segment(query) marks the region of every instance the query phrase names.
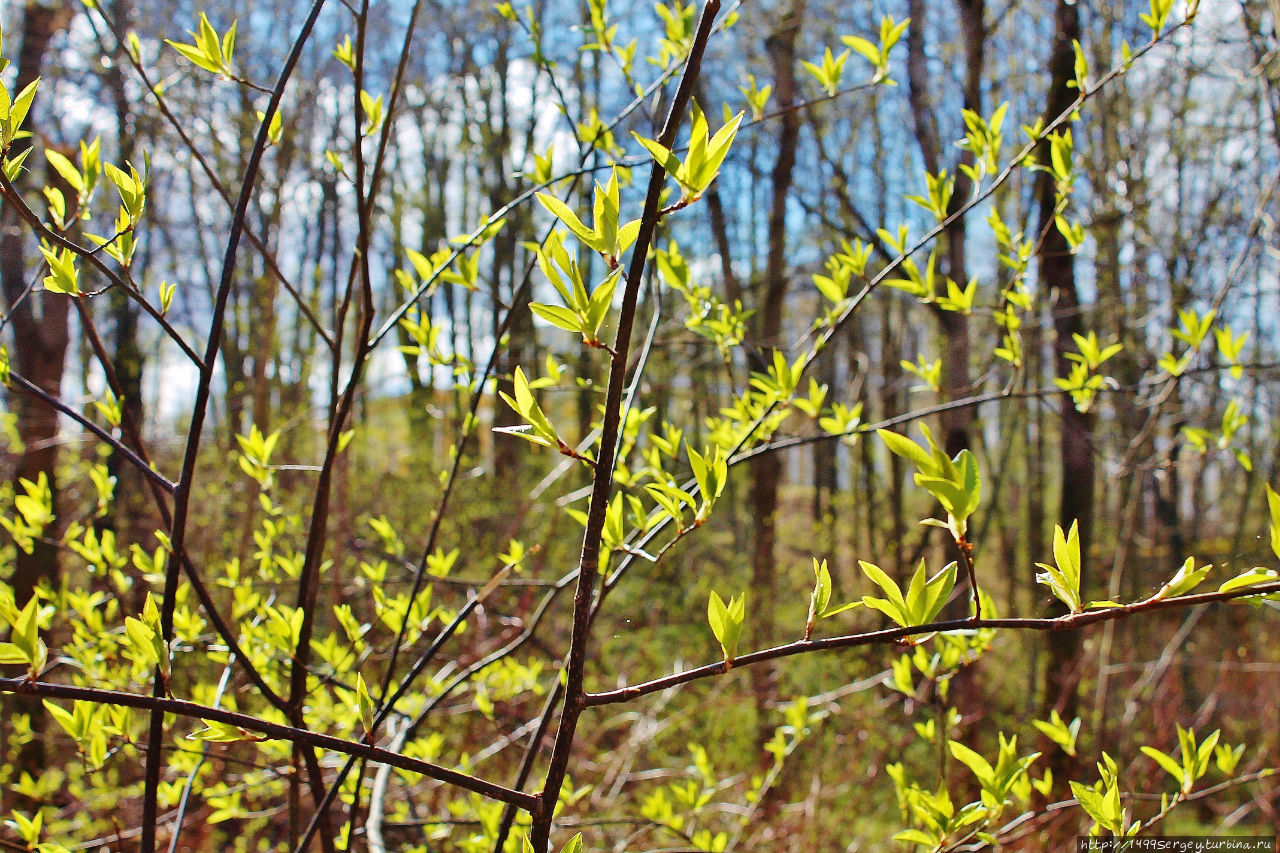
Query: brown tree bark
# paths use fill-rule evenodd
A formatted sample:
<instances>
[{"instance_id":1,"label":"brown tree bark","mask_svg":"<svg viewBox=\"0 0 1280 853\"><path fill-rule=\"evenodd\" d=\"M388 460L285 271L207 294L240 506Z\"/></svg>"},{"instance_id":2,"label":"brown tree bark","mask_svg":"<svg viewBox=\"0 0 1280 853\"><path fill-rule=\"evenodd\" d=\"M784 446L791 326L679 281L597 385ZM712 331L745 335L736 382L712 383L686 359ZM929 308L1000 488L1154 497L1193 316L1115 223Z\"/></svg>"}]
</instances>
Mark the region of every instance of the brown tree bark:
<instances>
[{"instance_id":1,"label":"brown tree bark","mask_svg":"<svg viewBox=\"0 0 1280 853\"><path fill-rule=\"evenodd\" d=\"M68 343L68 298L37 289L23 297L31 275L26 266L27 251L26 234L8 205L0 213L4 229L0 238L0 279L6 304L11 306L8 321L13 330L14 347L11 357L15 370L55 397L60 393L64 357ZM17 428L24 446L15 471L15 485L18 478L34 481L44 472L56 494L54 471L57 454L58 414L52 407L21 394L13 399L18 418ZM47 6L30 1L25 8L20 57L14 91L19 91L38 77L49 41L70 21L70 5ZM27 600L40 579L56 577L58 553L53 545L37 541L31 555L18 551L12 582L19 606ZM30 146L30 139L16 140L8 153L12 159ZM33 121L29 114L26 129L33 130Z\"/></svg>"},{"instance_id":2,"label":"brown tree bark","mask_svg":"<svg viewBox=\"0 0 1280 853\"><path fill-rule=\"evenodd\" d=\"M1054 349L1057 375L1068 375L1071 364L1065 355L1074 348L1072 335L1084 331L1073 258L1067 242L1054 223L1057 200L1053 178L1043 171L1038 177L1036 195L1042 239L1038 259L1042 291L1050 295L1055 336ZM1093 537L1095 464L1093 454L1093 416L1077 410L1069 394L1060 397L1060 451L1062 474L1058 519L1065 531L1077 522L1082 556L1085 564ZM1081 635L1075 632L1051 632L1047 637L1048 658L1043 681L1044 714L1055 708L1069 721L1077 712L1081 656ZM1053 119L1069 108L1077 93L1066 84L1074 80L1074 43L1081 35L1078 8L1072 0L1058 0L1055 11L1055 29L1049 67L1051 77L1045 118Z\"/></svg>"},{"instance_id":3,"label":"brown tree bark","mask_svg":"<svg viewBox=\"0 0 1280 853\"><path fill-rule=\"evenodd\" d=\"M514 393L511 379L517 366L536 364L537 337L530 308L531 290L523 285L519 238L525 231L519 226L528 219L527 207L509 213L507 225L491 242L490 287L492 307L490 327L496 343L504 330L507 341L499 362L498 387L507 394ZM485 121L477 123L483 157L487 163L481 174L482 192L490 211L499 209L519 191L507 180L514 167L511 161L513 142L520 128L513 127L507 83L511 64L510 47L506 36L500 36L495 44L492 64L484 72L493 74L494 84L480 86ZM505 438L494 442L493 481L499 488L508 488L518 475L526 455L521 442ZM503 403L494 410L494 426L515 426L521 421L517 414ZM590 271L590 264L584 256L584 266ZM588 188L587 197L594 198Z\"/></svg>"},{"instance_id":4,"label":"brown tree bark","mask_svg":"<svg viewBox=\"0 0 1280 853\"><path fill-rule=\"evenodd\" d=\"M65 353L68 345L68 297L37 290L26 293L29 280L36 272L27 268L27 235L10 204L0 207L0 288L3 292L14 344L10 360L15 370L55 398L60 395ZM23 445L14 472L15 489L21 494L20 479L36 482L43 473L53 493L55 515L57 510L58 412L42 402L26 395L16 395L10 400L17 416L17 429ZM13 92L19 92L39 76L49 42L70 22L72 11L67 1L49 5L29 0L24 9L21 44ZM56 584L58 572L58 550L50 541L36 541L30 555L18 548L10 581L19 607L26 603L41 580ZM38 773L45 763L42 735L44 713L39 700L20 696L7 696L0 711L0 722L19 714L28 715L36 737L20 751L16 772ZM8 153L13 158L31 145L30 138L15 141ZM28 117L25 129L34 130L36 106ZM38 156L29 159L26 174L35 169ZM3 806L11 805L6 795Z\"/></svg>"},{"instance_id":5,"label":"brown tree bark","mask_svg":"<svg viewBox=\"0 0 1280 853\"><path fill-rule=\"evenodd\" d=\"M798 111L789 109L797 103L796 44L805 10L805 0L797 0L778 17L778 27L765 41L773 76L775 99L782 114L778 120L777 154L770 180L770 202L767 225L768 238L763 283L763 295L753 319L755 343L761 348L781 345L783 303L789 286L786 261L787 241L786 207L792 184L802 117ZM782 474L781 459L775 452L756 456L750 463L751 482L748 503L755 531L751 555L753 601L749 605L755 643L762 646L770 644L775 632L774 596L777 579L775 556L779 487ZM772 734L768 709L777 697L777 674L774 666L752 667L751 680L757 718L757 740L762 746ZM764 363L751 365L753 370L764 370ZM762 357L757 350L753 361Z\"/></svg>"},{"instance_id":6,"label":"brown tree bark","mask_svg":"<svg viewBox=\"0 0 1280 853\"><path fill-rule=\"evenodd\" d=\"M936 111L930 94L938 88L928 71L925 47L925 24L929 14L924 0L909 0L911 23L907 35L908 57L908 91L916 138L926 170L935 175L945 168L954 178L954 190L947 209L948 214L955 214L972 195L972 181L958 166L973 164L973 155L966 150L953 162L943 162L943 147ZM985 0L956 0L956 11L960 20L964 56L963 107L982 114L982 75L984 70L986 33L984 24ZM943 398L949 400L965 396L972 392L970 360L971 340L968 317L957 312L937 310L935 314L945 338L943 357ZM943 233L943 273L963 287L967 281L965 218L959 217ZM973 411L967 407L944 412L941 418L946 452L952 456L969 446Z\"/></svg>"},{"instance_id":7,"label":"brown tree bark","mask_svg":"<svg viewBox=\"0 0 1280 853\"><path fill-rule=\"evenodd\" d=\"M953 160L944 161L937 113L930 93L939 87L928 71L924 40L928 8L923 0L909 0L911 24L908 30L908 59L909 95L917 142L927 171L937 176L944 168L953 177L953 192L946 209L949 216L957 213L972 196L974 182L960 167L974 164L973 152L963 151ZM950 401L970 395L974 389L971 371L971 333L968 315L943 309L934 304L934 315L944 335L942 398ZM963 107L981 115L986 33L984 24L985 0L955 0L955 9L959 18L965 66L962 90ZM966 253L966 218L958 216L939 237L942 248L942 273L964 287L968 280ZM975 664L959 670L953 684L953 704L965 718L976 719L986 712ZM940 416L945 452L952 457L970 446L974 409L964 407L946 411ZM967 616L967 604L957 601L954 616ZM959 559L961 555L950 545L951 558ZM909 565L898 565L898 572L910 572ZM965 729L966 737L977 731L971 726Z\"/></svg>"},{"instance_id":8,"label":"brown tree bark","mask_svg":"<svg viewBox=\"0 0 1280 853\"><path fill-rule=\"evenodd\" d=\"M145 357L138 340L139 306L120 289L112 289L106 296L110 328L109 344L114 372L120 387L124 421L141 427L145 414L142 398ZM120 45L108 46L103 38L98 44L104 55L112 56L110 64L102 70L102 79L109 95L116 124L116 157L121 164L135 162L139 118L135 113L135 104L128 93L126 76L127 60ZM149 504L141 476L126 463L122 454L112 449L106 460L109 474L116 479L114 499L95 526L100 530L110 529L120 532L120 526L142 516ZM115 32L125 32L137 10L132 0L118 0L105 8Z\"/></svg>"}]
</instances>

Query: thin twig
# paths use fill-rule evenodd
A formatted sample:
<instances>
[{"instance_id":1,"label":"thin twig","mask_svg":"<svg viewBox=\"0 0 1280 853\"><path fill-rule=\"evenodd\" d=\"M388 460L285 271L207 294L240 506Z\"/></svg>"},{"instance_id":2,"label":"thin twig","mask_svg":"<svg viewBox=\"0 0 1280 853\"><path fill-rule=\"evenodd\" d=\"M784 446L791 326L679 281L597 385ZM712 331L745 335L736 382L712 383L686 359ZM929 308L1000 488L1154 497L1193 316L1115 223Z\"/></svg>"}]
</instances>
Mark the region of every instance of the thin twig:
<instances>
[{"instance_id":1,"label":"thin twig","mask_svg":"<svg viewBox=\"0 0 1280 853\"><path fill-rule=\"evenodd\" d=\"M1022 617L948 620L916 626L898 627L816 640L801 640L736 656L730 668L723 660L646 682L599 693L587 693L584 698L588 708L624 702L677 685L724 674L732 669L819 650L848 648L903 642L916 635L985 628L1002 628L1039 631L1075 630L1089 625L1127 618L1135 614L1160 610L1177 609L1280 592L1280 581L1225 592L1211 592L1165 599L1149 599L1132 604L1068 614L1057 617Z\"/></svg>"},{"instance_id":2,"label":"thin twig","mask_svg":"<svg viewBox=\"0 0 1280 853\"><path fill-rule=\"evenodd\" d=\"M213 307L204 359L196 359L200 369L181 472L174 494L173 516L169 535L174 558L166 567L161 610L161 635L166 644L173 638L173 624L181 565L186 558L187 524L196 466L214 378L214 368L218 359L227 307L233 283L239 243L247 218L248 210L269 138L269 126L281 103L286 85L301 57L303 48L313 29L326 0L315 0L282 68L268 104L244 173L234 213L230 225L220 281ZM160 748L164 734L164 714L159 710L152 710L148 728L149 749L146 760L140 853L154 853L162 754ZM168 689L158 666L154 680L154 698L162 699Z\"/></svg>"},{"instance_id":3,"label":"thin twig","mask_svg":"<svg viewBox=\"0 0 1280 853\"><path fill-rule=\"evenodd\" d=\"M650 244L658 222L661 194L667 172L655 161L652 170L638 232L625 282L614 347L616 354L611 361L597 458L603 462L594 468L593 488L584 535L574 602L573 624L566 673L565 701L538 806L534 812L529 842L536 853L547 850L554 810L567 769L578 720L583 709L585 661L599 566L601 541L614 473L614 465L602 463L613 460L620 440L623 395L627 382L627 371L632 329ZM703 56L720 5L719 0L708 0L700 14L686 65L658 141L668 149L673 145L686 108L691 99Z\"/></svg>"}]
</instances>

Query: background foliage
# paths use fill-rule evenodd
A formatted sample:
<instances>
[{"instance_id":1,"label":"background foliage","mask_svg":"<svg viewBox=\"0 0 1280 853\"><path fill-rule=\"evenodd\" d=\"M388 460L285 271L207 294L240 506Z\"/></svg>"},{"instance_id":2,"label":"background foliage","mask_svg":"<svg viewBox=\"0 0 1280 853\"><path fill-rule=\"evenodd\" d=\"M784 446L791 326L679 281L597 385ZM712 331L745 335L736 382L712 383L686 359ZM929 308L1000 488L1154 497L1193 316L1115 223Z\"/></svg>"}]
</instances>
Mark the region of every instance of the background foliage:
<instances>
[{"instance_id":1,"label":"background foliage","mask_svg":"<svg viewBox=\"0 0 1280 853\"><path fill-rule=\"evenodd\" d=\"M0 771L3 849L644 850L1040 849L1082 833L1276 834L1276 596L1280 537L1275 411L1280 95L1274 3L985 4L984 0L748 4L317 2L29 2L2 6L5 97L0 98L5 484L0 490Z\"/></svg>"}]
</instances>

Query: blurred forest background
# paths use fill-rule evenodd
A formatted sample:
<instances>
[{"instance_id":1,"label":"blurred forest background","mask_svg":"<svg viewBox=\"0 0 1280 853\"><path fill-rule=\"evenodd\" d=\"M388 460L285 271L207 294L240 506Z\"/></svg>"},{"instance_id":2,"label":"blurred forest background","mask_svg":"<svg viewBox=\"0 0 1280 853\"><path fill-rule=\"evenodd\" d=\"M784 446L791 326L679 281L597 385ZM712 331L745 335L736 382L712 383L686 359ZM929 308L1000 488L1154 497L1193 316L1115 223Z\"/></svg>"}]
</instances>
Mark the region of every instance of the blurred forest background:
<instances>
[{"instance_id":1,"label":"blurred forest background","mask_svg":"<svg viewBox=\"0 0 1280 853\"><path fill-rule=\"evenodd\" d=\"M794 639L804 622L815 558L828 561L838 602L864 592L861 559L905 580L923 557L933 571L954 557L907 465L858 425L887 425L917 437L924 421L951 455L970 448L983 474L982 504L969 529L979 576L1001 615L1051 613L1034 564L1050 560L1054 524L1080 524L1088 600L1149 596L1188 555L1232 573L1268 564L1266 483L1280 483L1280 328L1280 46L1274 2L1214 0L1086 102L1073 122L1074 192L1062 211L1047 173L1022 170L914 257L954 299L976 281L972 310L951 310L902 286L878 288L823 349L800 388L814 404L777 425L770 451L737 466L708 523L617 584L596 617L589 684L602 690L718 659L704 605L711 590L748 592L744 649ZM347 377L349 280L356 246L370 259L374 348L348 422L355 437L333 467L321 609L350 605L358 622L379 622L365 569L381 567L387 595L408 593L423 543L433 543L432 607L459 608L515 538L528 550L521 569L471 617L437 683L522 637L508 690L489 682L451 695L431 730L441 762L512 770L552 687L570 627L566 576L577 564L589 477L571 460L491 429L523 423L498 397L521 365L562 434L585 439L597 428L605 374L599 354L528 310L555 296L529 250L553 221L528 193L556 175L552 191L583 212L610 164L648 164L629 131L655 138L668 89L637 95L688 47L695 6L619 0L536 0L531 6L379 0L368 9L359 88L342 58L353 15L340 3L323 13L284 97L280 135L266 152L234 273L186 549L231 595L237 579L212 567L260 564L263 517L275 517L280 541L303 540L334 392ZM1071 104L1077 40L1093 81L1151 35L1138 2L989 0L775 0L732 7L733 24L711 39L696 96L714 128L741 109L747 114L718 180L690 211L664 219L637 329L647 357L619 485L640 494L645 457L678 428L693 447L713 442L753 372L801 351L828 306L813 277L833 275L827 258L867 247L869 275L934 224L925 175L954 176L949 213L971 198L976 161L964 115L1003 118L1000 170L1032 125ZM1138 768L1127 790L1157 799L1166 782L1138 746L1174 747L1177 724L1249 745L1239 774L1280 764L1280 649L1272 610L1214 604L1069 632L1010 634L972 645L906 694L892 685L900 649L868 647L756 666L593 714L580 731L571 777L583 790L561 820L587 832L588 849L716 849L807 851L881 849L902 825L887 765L901 761L928 784L957 771L938 758L939 731L991 753L997 729L1051 750L1030 719L1082 718L1078 755L1054 758L1062 779L1090 777L1103 749ZM0 5L10 92L41 76L29 122L36 146L78 160L80 141L100 137L102 159L135 166L149 181L129 276L177 334L201 352L219 280L228 221L270 87L308 7L274 0L98 0L97 7L33 0ZM177 471L197 375L179 346L119 286L77 301L29 288L42 257L6 206L0 248L7 356L15 372L94 419L136 424L159 470ZM20 606L40 583L96 584L138 613L145 586L89 571L65 531L111 531L122 554L167 527L137 469L41 401L13 390L4 399L4 507L46 471L60 519L27 553L6 540L3 565ZM188 849L274 849L281 776L231 761L202 769L211 796L189 805ZM381 829L389 849L490 850L493 814L407 782ZM19 781L48 757L14 736L12 713L32 713L49 746L61 735L35 704L6 696L6 806L43 799L70 839L110 838L109 807ZM1277 832L1280 785L1257 778L1199 799L1170 818L1162 832ZM402 78L377 195L359 203L351 173L358 89L383 97ZM198 69L163 41L189 42L203 12L219 34L238 21L231 80ZM881 85L856 51L833 79L843 34L876 35L883 15L910 21ZM448 268L443 285L414 293L437 251L498 213L506 224ZM808 697L808 739L779 765L766 748L795 697ZM1071 383L1075 336L1121 346L1084 386ZM1087 831L1088 819L1048 809L1008 842ZM21 182L37 211L55 171L34 155ZM253 431L276 438L267 468L237 464ZM85 471L101 462L117 481L103 508ZM710 778L706 798L683 803L675 791L686 778ZM622 187L623 219L637 217L644 178ZM836 616L841 631L878 625L874 612ZM291 586L283 575L258 587L261 605ZM107 353L123 395L109 395L98 347ZM608 270L584 253L584 278L598 281ZM1076 240L1053 224L1058 214L1083 227ZM1018 359L1003 358L1016 312ZM119 792L137 791L138 778L120 767Z\"/></svg>"}]
</instances>

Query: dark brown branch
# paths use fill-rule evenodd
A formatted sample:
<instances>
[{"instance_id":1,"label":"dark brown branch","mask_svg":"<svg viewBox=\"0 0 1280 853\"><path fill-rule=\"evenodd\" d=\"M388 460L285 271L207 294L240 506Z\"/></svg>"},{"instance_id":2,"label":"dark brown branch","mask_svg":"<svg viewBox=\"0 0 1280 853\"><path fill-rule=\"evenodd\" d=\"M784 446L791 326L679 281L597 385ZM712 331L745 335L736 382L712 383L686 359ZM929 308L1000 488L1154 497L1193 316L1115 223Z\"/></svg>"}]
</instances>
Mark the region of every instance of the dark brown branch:
<instances>
[{"instance_id":1,"label":"dark brown branch","mask_svg":"<svg viewBox=\"0 0 1280 853\"><path fill-rule=\"evenodd\" d=\"M69 250L90 264L110 282L111 286L119 288L154 320L167 335L199 369L204 370L204 363L196 352L178 333L167 320L131 283L109 267L99 256L102 247L89 249L48 228L40 218L25 202L16 187L0 171L0 196L27 224L36 235L51 244Z\"/></svg>"},{"instance_id":2,"label":"dark brown branch","mask_svg":"<svg viewBox=\"0 0 1280 853\"><path fill-rule=\"evenodd\" d=\"M264 720L250 715L182 700L85 687L27 680L23 678L0 678L0 692L88 702L99 704L133 708L226 724L276 740L282 740L310 748L343 753L412 772L506 803L512 803L527 811L535 806L535 797L439 765L402 755L367 744Z\"/></svg>"},{"instance_id":3,"label":"dark brown branch","mask_svg":"<svg viewBox=\"0 0 1280 853\"><path fill-rule=\"evenodd\" d=\"M588 637L598 576L601 539L614 475L613 465L596 465L580 560L574 603L573 626L566 672L565 702L538 807L534 810L529 842L536 853L547 850L554 810L567 769L578 720L584 707L584 675ZM597 459L604 461L613 459L620 439L623 395L627 382L628 356L641 283L643 279L649 247L659 219L661 194L667 173L657 162L653 163L640 226L630 261L618 321L614 348L616 354L611 360ZM703 54L720 7L719 0L708 0L700 14L688 59L658 141L666 148L672 148L685 110L693 94Z\"/></svg>"},{"instance_id":4,"label":"dark brown branch","mask_svg":"<svg viewBox=\"0 0 1280 853\"><path fill-rule=\"evenodd\" d=\"M1024 617L949 620L917 626L895 628L815 640L802 640L737 656L730 668L722 661L638 684L600 693L589 693L584 696L587 707L620 703L682 684L722 674L740 667L815 651L900 643L914 635L983 628L1005 628L1021 630L1050 631L1075 630L1089 625L1122 619L1139 613L1188 607L1280 592L1280 581L1239 590L1205 593L1166 599L1147 600L1117 607L1093 610L1050 618Z\"/></svg>"},{"instance_id":5,"label":"dark brown branch","mask_svg":"<svg viewBox=\"0 0 1280 853\"><path fill-rule=\"evenodd\" d=\"M36 398L75 421L96 437L118 452L146 477L161 488L170 493L176 488L175 484L147 464L125 444L62 400L51 395L21 375L10 371L10 383L24 393Z\"/></svg>"},{"instance_id":6,"label":"dark brown branch","mask_svg":"<svg viewBox=\"0 0 1280 853\"><path fill-rule=\"evenodd\" d=\"M166 643L172 639L177 588L182 565L187 557L185 549L188 517L195 471L212 389L214 371L221 343L227 307L232 289L239 243L247 222L248 210L268 142L271 119L279 109L287 83L297 65L325 2L315 0L284 63L267 105L244 174L229 230L221 275L212 310L205 356L200 361L200 375L195 394L181 472L175 492L170 538L174 558L166 567L161 610L161 635ZM141 853L154 853L162 756L159 746L163 739L164 717L160 710L152 710L147 740L152 746L147 753L142 821ZM155 698L163 698L166 686L158 667L153 681Z\"/></svg>"}]
</instances>

